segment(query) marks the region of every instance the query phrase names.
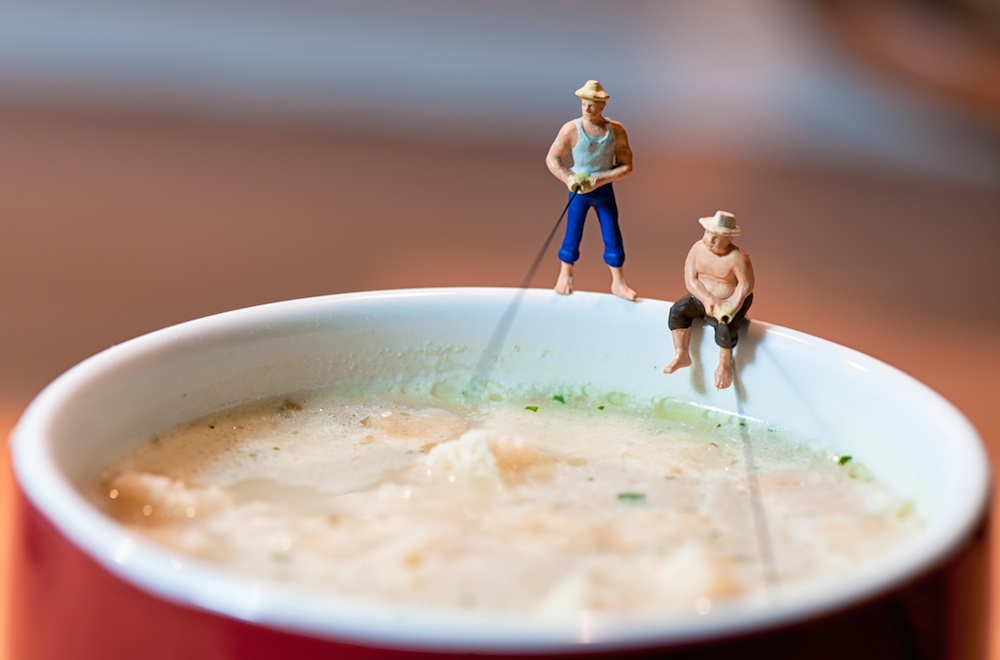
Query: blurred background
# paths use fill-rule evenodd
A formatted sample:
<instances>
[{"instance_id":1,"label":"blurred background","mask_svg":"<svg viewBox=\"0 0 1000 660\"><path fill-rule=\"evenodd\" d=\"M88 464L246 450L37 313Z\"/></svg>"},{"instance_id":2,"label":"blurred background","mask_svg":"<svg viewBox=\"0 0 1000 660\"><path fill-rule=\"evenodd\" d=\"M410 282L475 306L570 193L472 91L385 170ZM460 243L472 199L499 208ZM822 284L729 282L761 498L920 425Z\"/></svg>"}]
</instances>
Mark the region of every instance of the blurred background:
<instances>
[{"instance_id":1,"label":"blurred background","mask_svg":"<svg viewBox=\"0 0 1000 660\"><path fill-rule=\"evenodd\" d=\"M683 294L683 258L701 232L696 220L721 208L737 214L758 279L752 318L800 329L871 354L923 380L955 403L979 428L993 458L1000 457L1000 425L996 413L1000 304L1000 3L995 0L783 0L571 1L475 3L445 0L171 0L2 0L0 8L0 435L4 439L23 408L45 384L86 356L145 332L207 314L283 299L378 288L519 284L565 203L565 189L544 168L544 156L560 125L580 114L574 90L596 77L612 96L604 114L625 124L634 151L635 173L616 187L627 256L626 276L642 297L674 300ZM609 283L596 222L586 228L576 288L604 291ZM553 245L533 285L550 288L559 269ZM1 518L7 521L11 480L4 464ZM664 360L671 350L664 320L664 345L648 348Z\"/></svg>"}]
</instances>

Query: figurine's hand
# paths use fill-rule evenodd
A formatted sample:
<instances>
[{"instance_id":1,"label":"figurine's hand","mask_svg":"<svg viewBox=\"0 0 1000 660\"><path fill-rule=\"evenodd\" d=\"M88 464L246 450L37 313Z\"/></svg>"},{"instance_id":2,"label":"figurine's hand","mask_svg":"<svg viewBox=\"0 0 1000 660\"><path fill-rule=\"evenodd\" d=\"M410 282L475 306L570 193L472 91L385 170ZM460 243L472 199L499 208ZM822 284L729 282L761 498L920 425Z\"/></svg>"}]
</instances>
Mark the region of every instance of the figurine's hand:
<instances>
[{"instance_id":1,"label":"figurine's hand","mask_svg":"<svg viewBox=\"0 0 1000 660\"><path fill-rule=\"evenodd\" d=\"M592 181L589 175L585 173L575 173L570 179L567 185L570 191L581 193L589 192L592 188Z\"/></svg>"},{"instance_id":2,"label":"figurine's hand","mask_svg":"<svg viewBox=\"0 0 1000 660\"><path fill-rule=\"evenodd\" d=\"M728 301L724 301L714 306L713 317L720 322L729 323L732 319L734 315L734 310L732 304Z\"/></svg>"},{"instance_id":3,"label":"figurine's hand","mask_svg":"<svg viewBox=\"0 0 1000 660\"><path fill-rule=\"evenodd\" d=\"M724 320L725 312L725 302L718 302L711 300L704 303L706 316L713 318L717 321L722 322L728 322L728 320Z\"/></svg>"}]
</instances>

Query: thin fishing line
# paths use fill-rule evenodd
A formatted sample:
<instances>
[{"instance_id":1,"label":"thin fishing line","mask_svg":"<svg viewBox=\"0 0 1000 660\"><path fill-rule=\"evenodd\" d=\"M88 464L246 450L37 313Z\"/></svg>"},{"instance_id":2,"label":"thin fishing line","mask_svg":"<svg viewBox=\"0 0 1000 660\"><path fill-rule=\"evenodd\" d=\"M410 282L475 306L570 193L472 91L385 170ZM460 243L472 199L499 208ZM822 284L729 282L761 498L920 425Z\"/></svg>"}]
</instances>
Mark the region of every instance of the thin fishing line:
<instances>
[{"instance_id":1,"label":"thin fishing line","mask_svg":"<svg viewBox=\"0 0 1000 660\"><path fill-rule=\"evenodd\" d=\"M751 441L745 423L740 426L748 486L750 491L752 514L766 593L773 603L780 599L780 582L766 512L763 503ZM491 374L493 367L519 308L556 233L578 191L574 190L548 235L495 329L475 369L470 390L486 384ZM736 382L734 386L737 404L737 413L741 420L745 418L740 383Z\"/></svg>"},{"instance_id":2,"label":"thin fishing line","mask_svg":"<svg viewBox=\"0 0 1000 660\"><path fill-rule=\"evenodd\" d=\"M734 389L736 394L737 412L740 419L740 430L743 447L747 480L750 493L751 508L766 593L771 603L777 603L780 599L780 581L769 528L768 519L764 505L749 432L745 420L740 383L734 383Z\"/></svg>"},{"instance_id":3,"label":"thin fishing line","mask_svg":"<svg viewBox=\"0 0 1000 660\"><path fill-rule=\"evenodd\" d=\"M568 201L548 235L511 301L508 305L493 333L482 355L474 372L471 389L484 385L488 381L497 357L504 344L507 335L523 299L534 278L544 256L547 251L556 232L567 213L569 207L580 190L576 189L572 193Z\"/></svg>"}]
</instances>

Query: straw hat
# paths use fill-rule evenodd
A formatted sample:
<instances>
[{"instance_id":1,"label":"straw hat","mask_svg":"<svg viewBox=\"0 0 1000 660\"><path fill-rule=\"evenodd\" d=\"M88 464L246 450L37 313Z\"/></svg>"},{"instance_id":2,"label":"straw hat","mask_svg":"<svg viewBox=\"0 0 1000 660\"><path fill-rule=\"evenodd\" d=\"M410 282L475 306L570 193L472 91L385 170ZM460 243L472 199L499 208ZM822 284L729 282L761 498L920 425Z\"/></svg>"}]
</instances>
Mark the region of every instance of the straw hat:
<instances>
[{"instance_id":1,"label":"straw hat","mask_svg":"<svg viewBox=\"0 0 1000 660\"><path fill-rule=\"evenodd\" d=\"M576 91L575 95L581 98L596 101L606 101L610 98L609 94L605 92L603 87L599 81L595 80L588 80L585 85Z\"/></svg>"},{"instance_id":2,"label":"straw hat","mask_svg":"<svg viewBox=\"0 0 1000 660\"><path fill-rule=\"evenodd\" d=\"M707 230L715 234L722 236L738 236L742 231L736 223L735 216L731 213L719 210L713 217L703 217L699 219L699 223Z\"/></svg>"}]
</instances>

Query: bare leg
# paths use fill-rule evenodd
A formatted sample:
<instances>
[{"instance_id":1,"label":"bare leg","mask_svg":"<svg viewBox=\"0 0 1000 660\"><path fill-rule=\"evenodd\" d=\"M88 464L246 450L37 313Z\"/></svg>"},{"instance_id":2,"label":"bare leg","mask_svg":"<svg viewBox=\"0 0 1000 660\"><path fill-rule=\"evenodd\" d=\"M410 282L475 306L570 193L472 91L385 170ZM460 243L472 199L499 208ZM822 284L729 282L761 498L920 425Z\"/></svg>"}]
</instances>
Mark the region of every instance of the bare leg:
<instances>
[{"instance_id":1,"label":"bare leg","mask_svg":"<svg viewBox=\"0 0 1000 660\"><path fill-rule=\"evenodd\" d=\"M673 373L679 369L690 366L692 363L689 352L691 328L676 329L671 331L675 352L675 356L672 362L665 367L663 371L668 374Z\"/></svg>"},{"instance_id":2,"label":"bare leg","mask_svg":"<svg viewBox=\"0 0 1000 660\"><path fill-rule=\"evenodd\" d=\"M729 387L732 383L734 378L732 349L724 348L720 348L719 364L715 372L715 386L719 389L724 389Z\"/></svg>"},{"instance_id":3,"label":"bare leg","mask_svg":"<svg viewBox=\"0 0 1000 660\"><path fill-rule=\"evenodd\" d=\"M560 272L555 287L555 291L560 294L565 295L571 294L573 290L572 283L572 278L573 268L572 264L560 261Z\"/></svg>"},{"instance_id":4,"label":"bare leg","mask_svg":"<svg viewBox=\"0 0 1000 660\"><path fill-rule=\"evenodd\" d=\"M611 290L613 294L627 300L635 301L637 296L636 292L627 285L624 280L622 267L610 267L612 278Z\"/></svg>"}]
</instances>

